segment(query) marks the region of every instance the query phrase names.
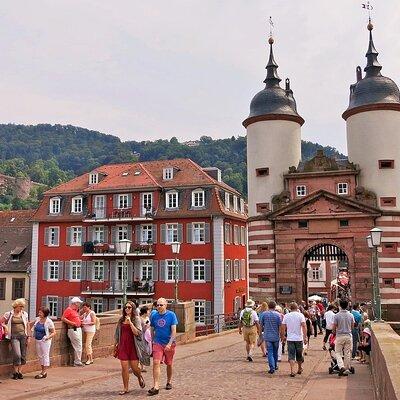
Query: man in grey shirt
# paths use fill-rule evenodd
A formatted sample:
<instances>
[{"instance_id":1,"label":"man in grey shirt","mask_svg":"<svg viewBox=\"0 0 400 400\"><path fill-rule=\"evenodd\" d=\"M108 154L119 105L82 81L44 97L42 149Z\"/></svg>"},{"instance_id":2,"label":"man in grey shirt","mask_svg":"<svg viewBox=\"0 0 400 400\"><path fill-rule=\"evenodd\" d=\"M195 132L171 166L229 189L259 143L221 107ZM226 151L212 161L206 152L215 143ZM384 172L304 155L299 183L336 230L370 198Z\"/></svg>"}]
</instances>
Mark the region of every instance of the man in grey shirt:
<instances>
[{"instance_id":1,"label":"man in grey shirt","mask_svg":"<svg viewBox=\"0 0 400 400\"><path fill-rule=\"evenodd\" d=\"M340 311L334 316L333 331L336 335L335 346L335 350L337 361L338 367L340 368L339 372L339 376L347 376L350 369L351 356L352 344L352 330L354 326L354 316L347 310L348 306L348 300L340 300ZM344 359L342 358L344 353Z\"/></svg>"}]
</instances>

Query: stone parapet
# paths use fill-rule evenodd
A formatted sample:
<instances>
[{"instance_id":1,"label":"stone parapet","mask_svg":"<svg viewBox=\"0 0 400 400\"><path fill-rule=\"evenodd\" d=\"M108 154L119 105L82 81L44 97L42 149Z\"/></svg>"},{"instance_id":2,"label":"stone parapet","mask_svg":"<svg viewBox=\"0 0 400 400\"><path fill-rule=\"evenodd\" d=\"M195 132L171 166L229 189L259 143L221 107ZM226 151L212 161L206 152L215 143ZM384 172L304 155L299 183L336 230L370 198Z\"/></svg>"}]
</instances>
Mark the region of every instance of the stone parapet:
<instances>
[{"instance_id":1,"label":"stone parapet","mask_svg":"<svg viewBox=\"0 0 400 400\"><path fill-rule=\"evenodd\" d=\"M372 374L374 382L376 399L383 400L400 400L400 337L388 323L374 323L372 327L372 350L371 354Z\"/></svg>"}]
</instances>

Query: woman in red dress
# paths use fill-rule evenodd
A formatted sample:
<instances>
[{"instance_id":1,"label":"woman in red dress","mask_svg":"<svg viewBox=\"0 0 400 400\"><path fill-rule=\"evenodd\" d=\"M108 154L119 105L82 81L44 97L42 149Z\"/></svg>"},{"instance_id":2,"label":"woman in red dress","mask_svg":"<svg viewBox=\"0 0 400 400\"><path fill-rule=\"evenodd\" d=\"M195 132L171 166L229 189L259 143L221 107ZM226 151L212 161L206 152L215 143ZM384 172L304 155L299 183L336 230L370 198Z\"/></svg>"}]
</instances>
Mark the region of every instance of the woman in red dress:
<instances>
[{"instance_id":1,"label":"woman in red dress","mask_svg":"<svg viewBox=\"0 0 400 400\"><path fill-rule=\"evenodd\" d=\"M129 392L129 365L137 379L141 388L145 388L145 383L141 374L141 370L139 366L139 360L137 354L134 340L134 336L138 336L141 332L141 321L136 312L136 307L134 303L129 300L124 306L122 316L118 322L115 334L115 351L116 357L120 360L122 371L122 377L124 389L118 394L123 395Z\"/></svg>"}]
</instances>

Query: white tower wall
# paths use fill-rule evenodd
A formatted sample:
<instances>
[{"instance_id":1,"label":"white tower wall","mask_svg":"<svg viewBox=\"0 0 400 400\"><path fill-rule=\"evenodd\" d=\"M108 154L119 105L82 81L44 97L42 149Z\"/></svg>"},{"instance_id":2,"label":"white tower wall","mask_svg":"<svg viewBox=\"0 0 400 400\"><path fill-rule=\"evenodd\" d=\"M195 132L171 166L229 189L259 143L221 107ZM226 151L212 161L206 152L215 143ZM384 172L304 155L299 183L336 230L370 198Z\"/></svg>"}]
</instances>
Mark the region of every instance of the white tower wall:
<instances>
[{"instance_id":1,"label":"white tower wall","mask_svg":"<svg viewBox=\"0 0 400 400\"><path fill-rule=\"evenodd\" d=\"M272 197L277 194L281 193L284 188L284 183L283 174L287 172L290 166L297 166L301 158L301 127L297 122L282 120L269 120L252 123L247 128L247 162L248 184L248 197L249 217L258 215L256 207L257 203L269 203L272 210ZM256 169L269 167L269 175L265 176L256 176Z\"/></svg>"},{"instance_id":2,"label":"white tower wall","mask_svg":"<svg viewBox=\"0 0 400 400\"><path fill-rule=\"evenodd\" d=\"M359 184L364 187L375 192L378 200L378 205L383 209L398 211L400 210L400 112L389 110L376 110L359 113L351 116L346 120L348 155L350 161L359 165L361 169ZM396 207L387 207L380 205L380 197L396 197ZM379 169L379 160L394 160L394 169Z\"/></svg>"}]
</instances>

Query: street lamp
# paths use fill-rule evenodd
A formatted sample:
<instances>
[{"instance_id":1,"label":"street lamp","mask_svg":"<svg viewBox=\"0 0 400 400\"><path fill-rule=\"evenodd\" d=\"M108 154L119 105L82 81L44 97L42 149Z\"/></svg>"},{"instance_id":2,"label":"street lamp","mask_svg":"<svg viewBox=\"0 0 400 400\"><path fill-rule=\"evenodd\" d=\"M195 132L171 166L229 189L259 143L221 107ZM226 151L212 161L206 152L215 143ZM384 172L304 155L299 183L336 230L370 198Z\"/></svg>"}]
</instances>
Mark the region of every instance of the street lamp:
<instances>
[{"instance_id":1,"label":"street lamp","mask_svg":"<svg viewBox=\"0 0 400 400\"><path fill-rule=\"evenodd\" d=\"M173 242L175 243L171 243L171 245L172 253L175 254L174 274L174 283L175 281L174 288L175 295L174 298L174 302L178 304L178 279L179 273L178 256L180 252L180 248L181 244L180 242Z\"/></svg>"},{"instance_id":2,"label":"street lamp","mask_svg":"<svg viewBox=\"0 0 400 400\"><path fill-rule=\"evenodd\" d=\"M372 250L372 260L371 264L372 278L372 298L375 317L375 321L381 321L382 310L381 309L381 300L380 291L379 272L378 248L381 244L382 232L384 232L380 229L376 227L370 230L370 235L366 237L368 248Z\"/></svg>"},{"instance_id":3,"label":"street lamp","mask_svg":"<svg viewBox=\"0 0 400 400\"><path fill-rule=\"evenodd\" d=\"M123 304L125 305L127 301L127 274L128 276L127 269L127 260L126 256L129 251L130 251L131 241L127 239L123 239L116 243L116 251L117 253L124 254L122 274L123 294Z\"/></svg>"}]
</instances>

